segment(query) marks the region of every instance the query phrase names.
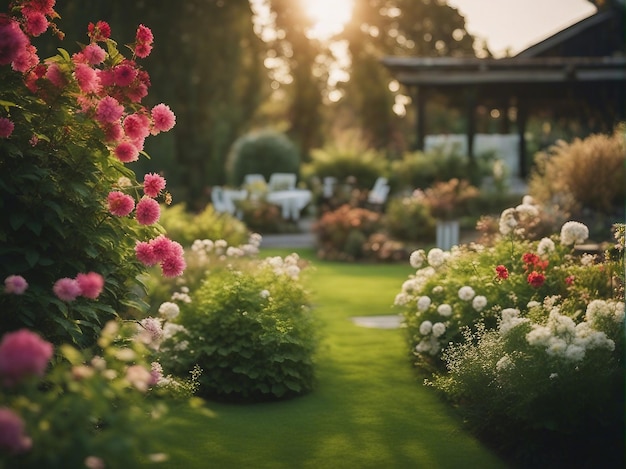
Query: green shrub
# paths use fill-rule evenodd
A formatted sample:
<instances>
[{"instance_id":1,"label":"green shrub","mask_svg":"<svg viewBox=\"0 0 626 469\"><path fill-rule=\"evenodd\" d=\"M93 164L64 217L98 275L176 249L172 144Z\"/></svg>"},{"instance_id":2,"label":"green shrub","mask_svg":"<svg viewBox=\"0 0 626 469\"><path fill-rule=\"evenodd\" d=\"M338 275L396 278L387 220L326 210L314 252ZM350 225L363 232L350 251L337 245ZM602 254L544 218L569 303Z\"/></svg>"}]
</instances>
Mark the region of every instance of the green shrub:
<instances>
[{"instance_id":1,"label":"green shrub","mask_svg":"<svg viewBox=\"0 0 626 469\"><path fill-rule=\"evenodd\" d=\"M584 210L614 215L616 208L622 208L620 216L623 215L624 201L626 197L626 142L623 128L610 135L595 134L583 139L577 139L570 143L562 142L550 148L547 152L537 154L535 161L536 165L529 181L529 192L535 199L547 205L554 204L571 217L580 217Z\"/></svg>"},{"instance_id":2,"label":"green shrub","mask_svg":"<svg viewBox=\"0 0 626 469\"><path fill-rule=\"evenodd\" d=\"M316 149L311 152L311 162L303 167L303 175L308 179L315 177L321 180L326 177L334 177L340 185L349 182L358 189L370 189L378 177L385 176L388 171L388 161L383 154L374 150L366 150L354 147L346 148L329 147L322 149Z\"/></svg>"},{"instance_id":3,"label":"green shrub","mask_svg":"<svg viewBox=\"0 0 626 469\"><path fill-rule=\"evenodd\" d=\"M588 227L578 222L565 222L559 234L533 241L522 237L538 213L536 206L524 203L514 208L505 210L499 220L499 235L490 246L475 244L454 248L450 253L434 248L428 252L416 251L410 257L411 265L418 270L403 285L395 301L404 314L407 336L417 367L433 373L432 383L462 412L472 428L490 444L523 467L568 467L578 462L584 467L593 467L590 457L608 456L601 465L609 467L623 456L624 246L624 225L615 228L616 244L603 253L589 254L576 248L588 238ZM563 454L571 444L581 445L592 438L592 451L565 459Z\"/></svg>"},{"instance_id":4,"label":"green shrub","mask_svg":"<svg viewBox=\"0 0 626 469\"><path fill-rule=\"evenodd\" d=\"M392 185L399 189L424 189L436 183L450 180L454 178L463 179L468 179L472 184L479 185L484 172L473 167L468 157L453 153L445 153L440 149L434 149L427 152L419 152L405 153L401 159L391 162Z\"/></svg>"},{"instance_id":5,"label":"green shrub","mask_svg":"<svg viewBox=\"0 0 626 469\"><path fill-rule=\"evenodd\" d=\"M297 255L292 255L285 258L272 258L262 261L235 264L232 259L220 268L214 268L197 291L190 291L194 302L183 305L178 322L185 330L176 335L169 358L171 367L185 373L196 364L202 369L199 393L204 396L223 400L256 401L293 397L310 391L314 384L314 356L317 334L314 320L311 314L308 295L298 278L299 270ZM181 339L188 343L186 350L180 350Z\"/></svg>"},{"instance_id":6,"label":"green shrub","mask_svg":"<svg viewBox=\"0 0 626 469\"><path fill-rule=\"evenodd\" d=\"M300 174L300 155L297 146L284 134L270 130L263 131L246 134L235 141L228 156L227 169L230 183L235 186L241 186L247 174L262 174L267 181L274 172Z\"/></svg>"},{"instance_id":7,"label":"green shrub","mask_svg":"<svg viewBox=\"0 0 626 469\"><path fill-rule=\"evenodd\" d=\"M323 259L340 260L353 260L363 258L365 254L363 245L370 235L377 233L382 228L381 214L364 208L354 208L348 205L344 205L337 209L324 213L315 224L313 228L317 238L318 256Z\"/></svg>"},{"instance_id":8,"label":"green shrub","mask_svg":"<svg viewBox=\"0 0 626 469\"><path fill-rule=\"evenodd\" d=\"M210 203L199 213L188 212L184 204L177 204L162 208L160 223L165 229L170 237L184 246L190 246L196 239L224 239L230 245L235 245L243 244L249 238L249 231L245 224L236 218L230 215L216 212Z\"/></svg>"},{"instance_id":9,"label":"green shrub","mask_svg":"<svg viewBox=\"0 0 626 469\"><path fill-rule=\"evenodd\" d=\"M434 241L436 222L430 212L430 208L420 193L414 193L410 196L393 198L389 201L385 212L384 223L386 230L396 239L413 242L429 242Z\"/></svg>"}]
</instances>

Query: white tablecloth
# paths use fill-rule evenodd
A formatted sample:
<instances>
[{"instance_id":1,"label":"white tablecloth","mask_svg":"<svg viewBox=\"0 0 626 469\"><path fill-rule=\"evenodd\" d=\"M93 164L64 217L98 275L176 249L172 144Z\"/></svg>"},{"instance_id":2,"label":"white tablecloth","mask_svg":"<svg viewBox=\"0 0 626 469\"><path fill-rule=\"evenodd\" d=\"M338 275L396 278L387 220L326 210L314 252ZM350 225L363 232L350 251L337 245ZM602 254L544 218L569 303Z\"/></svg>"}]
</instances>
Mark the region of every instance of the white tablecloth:
<instances>
[{"instance_id":1,"label":"white tablecloth","mask_svg":"<svg viewBox=\"0 0 626 469\"><path fill-rule=\"evenodd\" d=\"M267 201L273 204L280 206L282 211L282 215L284 219L299 220L302 209L311 201L312 197L311 191L303 189L290 189L292 190L277 191L271 192L267 194Z\"/></svg>"}]
</instances>

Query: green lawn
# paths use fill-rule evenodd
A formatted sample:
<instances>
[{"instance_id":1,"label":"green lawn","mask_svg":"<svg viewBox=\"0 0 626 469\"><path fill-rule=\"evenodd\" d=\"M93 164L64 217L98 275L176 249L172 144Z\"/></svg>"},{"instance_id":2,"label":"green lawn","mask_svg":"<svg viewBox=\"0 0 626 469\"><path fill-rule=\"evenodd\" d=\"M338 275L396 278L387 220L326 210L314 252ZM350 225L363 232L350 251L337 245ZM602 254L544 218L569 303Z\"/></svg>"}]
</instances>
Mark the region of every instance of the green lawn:
<instances>
[{"instance_id":1,"label":"green lawn","mask_svg":"<svg viewBox=\"0 0 626 469\"><path fill-rule=\"evenodd\" d=\"M316 313L322 321L324 338L318 360L318 385L312 394L284 402L247 405L229 405L209 402L208 406L214 413L213 418L187 409L174 409L168 428L168 468L356 468L503 468L505 464L464 431L458 418L432 391L422 386L410 365L402 330L369 329L354 325L349 318L354 316L392 314L391 305L395 295L411 270L407 265L365 265L321 262L314 260L312 251L299 251L300 255L313 261L304 278L313 295ZM290 250L263 250L262 255L286 255Z\"/></svg>"}]
</instances>

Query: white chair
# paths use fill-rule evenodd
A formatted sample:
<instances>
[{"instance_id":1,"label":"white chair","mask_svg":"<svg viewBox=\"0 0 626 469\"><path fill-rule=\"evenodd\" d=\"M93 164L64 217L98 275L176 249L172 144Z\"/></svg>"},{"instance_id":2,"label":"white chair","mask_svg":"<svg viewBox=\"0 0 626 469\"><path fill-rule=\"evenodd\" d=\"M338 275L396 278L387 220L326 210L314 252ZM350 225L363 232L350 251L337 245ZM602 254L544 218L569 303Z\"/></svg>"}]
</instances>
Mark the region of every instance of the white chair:
<instances>
[{"instance_id":1,"label":"white chair","mask_svg":"<svg viewBox=\"0 0 626 469\"><path fill-rule=\"evenodd\" d=\"M223 187L219 186L214 186L211 191L211 201L214 208L216 212L221 213L227 213L229 208L224 196L224 191Z\"/></svg>"},{"instance_id":2,"label":"white chair","mask_svg":"<svg viewBox=\"0 0 626 469\"><path fill-rule=\"evenodd\" d=\"M372 204L381 205L385 203L387 199L390 189L390 187L387 182L387 178L379 177L370 191L368 195L368 203Z\"/></svg>"},{"instance_id":3,"label":"white chair","mask_svg":"<svg viewBox=\"0 0 626 469\"><path fill-rule=\"evenodd\" d=\"M324 177L323 180L323 197L327 199L331 198L334 194L334 190L337 182L337 178L333 177Z\"/></svg>"},{"instance_id":4,"label":"white chair","mask_svg":"<svg viewBox=\"0 0 626 469\"><path fill-rule=\"evenodd\" d=\"M271 192L295 189L297 179L297 175L293 173L274 173L270 175L268 186L269 191Z\"/></svg>"}]
</instances>

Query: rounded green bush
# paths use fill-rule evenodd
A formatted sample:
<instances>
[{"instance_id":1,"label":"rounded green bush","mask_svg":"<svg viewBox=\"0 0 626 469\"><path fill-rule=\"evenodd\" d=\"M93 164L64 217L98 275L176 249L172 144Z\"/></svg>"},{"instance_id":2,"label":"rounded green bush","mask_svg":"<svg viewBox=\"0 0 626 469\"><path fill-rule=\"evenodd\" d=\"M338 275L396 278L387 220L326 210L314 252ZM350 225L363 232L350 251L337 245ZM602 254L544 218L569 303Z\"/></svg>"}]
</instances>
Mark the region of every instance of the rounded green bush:
<instances>
[{"instance_id":1,"label":"rounded green bush","mask_svg":"<svg viewBox=\"0 0 626 469\"><path fill-rule=\"evenodd\" d=\"M384 223L391 235L395 238L406 241L412 241L429 242L435 239L436 222L430 212L428 205L421 200L415 197L404 197L400 198L394 198L389 201L384 218Z\"/></svg>"},{"instance_id":2,"label":"rounded green bush","mask_svg":"<svg viewBox=\"0 0 626 469\"><path fill-rule=\"evenodd\" d=\"M311 391L314 383L314 366L313 357L316 346L316 328L309 306L308 295L298 280L291 275L298 265L283 262L280 257L256 264L250 263L242 270L227 268L212 271L198 291L194 295L194 302L182 308L178 322L186 329L188 345L187 351L172 358L180 372L184 373L197 364L203 371L201 376L199 394L206 397L232 401L261 401L292 397Z\"/></svg>"},{"instance_id":3,"label":"rounded green bush","mask_svg":"<svg viewBox=\"0 0 626 469\"><path fill-rule=\"evenodd\" d=\"M300 156L299 151L295 144L284 134L273 130L266 130L247 134L236 140L233 145L227 161L227 170L230 183L239 187L247 174L262 174L267 181L273 172L299 174L300 162Z\"/></svg>"}]
</instances>

